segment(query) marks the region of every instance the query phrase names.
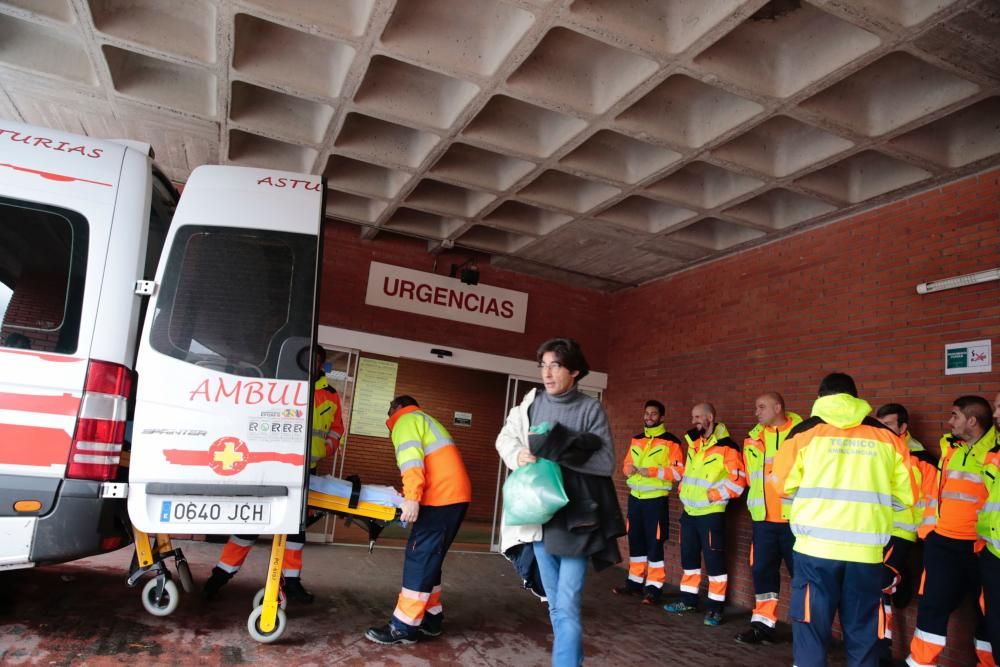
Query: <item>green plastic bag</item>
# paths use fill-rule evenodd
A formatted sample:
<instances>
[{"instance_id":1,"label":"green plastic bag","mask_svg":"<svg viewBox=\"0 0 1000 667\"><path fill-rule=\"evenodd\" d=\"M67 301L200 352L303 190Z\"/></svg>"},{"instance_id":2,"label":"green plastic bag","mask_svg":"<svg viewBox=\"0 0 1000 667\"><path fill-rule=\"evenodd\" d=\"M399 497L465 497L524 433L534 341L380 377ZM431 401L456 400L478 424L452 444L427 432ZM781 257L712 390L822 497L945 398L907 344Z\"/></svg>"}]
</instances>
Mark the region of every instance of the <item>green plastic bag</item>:
<instances>
[{"instance_id":1,"label":"green plastic bag","mask_svg":"<svg viewBox=\"0 0 1000 667\"><path fill-rule=\"evenodd\" d=\"M534 463L528 463L521 466L510 474L503 487L503 522L507 525L524 525L543 524L549 521L556 512L567 504L569 500L564 490L561 470L558 464L550 460L540 458Z\"/></svg>"}]
</instances>

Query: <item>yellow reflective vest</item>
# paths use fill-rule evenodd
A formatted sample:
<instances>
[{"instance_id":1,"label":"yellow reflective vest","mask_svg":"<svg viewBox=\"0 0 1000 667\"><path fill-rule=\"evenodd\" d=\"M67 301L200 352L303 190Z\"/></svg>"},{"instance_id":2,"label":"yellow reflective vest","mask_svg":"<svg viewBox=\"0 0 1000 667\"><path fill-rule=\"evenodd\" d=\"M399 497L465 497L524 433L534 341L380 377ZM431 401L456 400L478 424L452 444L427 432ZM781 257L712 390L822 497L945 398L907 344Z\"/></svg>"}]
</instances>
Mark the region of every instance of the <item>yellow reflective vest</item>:
<instances>
[{"instance_id":1,"label":"yellow reflective vest","mask_svg":"<svg viewBox=\"0 0 1000 667\"><path fill-rule=\"evenodd\" d=\"M696 516L724 512L729 500L740 496L746 485L746 475L739 446L730 438L726 425L719 423L708 437L703 436L693 429L684 435L687 445L687 452L679 496L687 515Z\"/></svg>"},{"instance_id":2,"label":"yellow reflective vest","mask_svg":"<svg viewBox=\"0 0 1000 667\"><path fill-rule=\"evenodd\" d=\"M792 500L782 497L780 491L774 484L772 473L775 454L794 426L802 422L802 418L798 414L788 411L786 415L786 422L777 428L758 424L750 431L747 438L744 442L743 455L748 481L747 506L753 521L787 522Z\"/></svg>"},{"instance_id":3,"label":"yellow reflective vest","mask_svg":"<svg viewBox=\"0 0 1000 667\"><path fill-rule=\"evenodd\" d=\"M820 397L814 404L811 417L794 428L777 454L774 469L780 488L793 499L789 520L791 529L796 538L794 551L815 557L861 563L880 563L893 526L894 510L913 505L916 494L910 469L909 454L902 438L868 415L872 407L865 401L844 393Z\"/></svg>"},{"instance_id":4,"label":"yellow reflective vest","mask_svg":"<svg viewBox=\"0 0 1000 667\"><path fill-rule=\"evenodd\" d=\"M976 526L978 539L985 543L985 547L995 556L1000 558L1000 433L994 430L995 445L987 454L982 470L982 474L988 495L986 502L979 513Z\"/></svg>"},{"instance_id":5,"label":"yellow reflective vest","mask_svg":"<svg viewBox=\"0 0 1000 667\"><path fill-rule=\"evenodd\" d=\"M311 433L310 462L311 468L315 468L322 458L333 455L339 445L344 429L342 415L342 409L339 395L334 388L330 387L325 374L314 382L312 425Z\"/></svg>"},{"instance_id":6,"label":"yellow reflective vest","mask_svg":"<svg viewBox=\"0 0 1000 667\"><path fill-rule=\"evenodd\" d=\"M892 535L913 542L917 540L917 532L925 514L928 498L933 496L936 480L938 460L929 453L919 441L907 434L906 439L907 448L910 453L910 459L911 469L917 493L916 502L911 506L901 508L895 512Z\"/></svg>"},{"instance_id":7,"label":"yellow reflective vest","mask_svg":"<svg viewBox=\"0 0 1000 667\"><path fill-rule=\"evenodd\" d=\"M646 499L667 496L672 487L673 483L681 481L684 468L684 457L679 440L672 434L667 432L663 424L659 424L632 437L623 465L623 470L631 463L637 470L629 476L626 472L628 486L632 496L638 499Z\"/></svg>"}]
</instances>

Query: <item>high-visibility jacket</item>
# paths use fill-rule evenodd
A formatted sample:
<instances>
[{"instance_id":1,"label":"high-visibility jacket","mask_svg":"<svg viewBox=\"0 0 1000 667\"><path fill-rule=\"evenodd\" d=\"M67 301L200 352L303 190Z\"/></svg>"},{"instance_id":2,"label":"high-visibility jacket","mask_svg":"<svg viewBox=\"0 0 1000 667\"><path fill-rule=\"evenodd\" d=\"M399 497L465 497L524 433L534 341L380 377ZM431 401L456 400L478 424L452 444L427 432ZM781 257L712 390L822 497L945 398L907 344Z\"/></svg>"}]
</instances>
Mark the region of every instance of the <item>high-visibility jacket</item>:
<instances>
[{"instance_id":1,"label":"high-visibility jacket","mask_svg":"<svg viewBox=\"0 0 1000 667\"><path fill-rule=\"evenodd\" d=\"M708 437L702 436L694 429L684 435L687 446L686 459L679 496L687 515L696 516L724 512L728 501L741 495L746 485L746 475L739 446L730 438L726 425L719 423Z\"/></svg>"},{"instance_id":2,"label":"high-visibility jacket","mask_svg":"<svg viewBox=\"0 0 1000 667\"><path fill-rule=\"evenodd\" d=\"M396 456L396 460L402 476L404 499L418 501L421 505L440 506L471 501L471 483L458 448L447 431L438 421L415 406L409 406L396 411L386 422L390 430Z\"/></svg>"},{"instance_id":3,"label":"high-visibility jacket","mask_svg":"<svg viewBox=\"0 0 1000 667\"><path fill-rule=\"evenodd\" d=\"M979 513L977 523L977 535L993 555L1000 558L1000 432L995 432L996 440L993 448L988 452L982 469L982 473L988 496L986 502Z\"/></svg>"},{"instance_id":4,"label":"high-visibility jacket","mask_svg":"<svg viewBox=\"0 0 1000 667\"><path fill-rule=\"evenodd\" d=\"M639 499L646 499L667 496L674 483L682 479L684 468L684 457L680 442L673 434L668 433L662 423L633 436L623 463L623 471L630 463L638 469L626 479L632 497ZM640 470L646 471L645 475L640 474Z\"/></svg>"},{"instance_id":5,"label":"high-visibility jacket","mask_svg":"<svg viewBox=\"0 0 1000 667\"><path fill-rule=\"evenodd\" d=\"M789 521L796 538L794 550L814 557L862 563L882 563L883 548L890 538L894 509L913 505L916 496L906 445L900 437L876 420L867 416L872 409L867 402L847 394L821 396L814 404L811 417L794 427L775 458L774 473L785 495L793 497Z\"/></svg>"},{"instance_id":6,"label":"high-visibility jacket","mask_svg":"<svg viewBox=\"0 0 1000 667\"><path fill-rule=\"evenodd\" d=\"M787 522L791 500L782 497L781 491L774 485L772 474L774 456L792 428L803 420L795 412L786 412L786 422L778 427L765 426L759 423L751 430L744 441L743 458L748 480L747 506L753 521Z\"/></svg>"},{"instance_id":7,"label":"high-visibility jacket","mask_svg":"<svg viewBox=\"0 0 1000 667\"><path fill-rule=\"evenodd\" d=\"M338 447L344 432L342 413L342 407L339 395L334 388L330 387L325 375L315 381L313 397L314 404L313 409L311 437L311 451L310 464L313 469L322 458L333 455Z\"/></svg>"},{"instance_id":8,"label":"high-visibility jacket","mask_svg":"<svg viewBox=\"0 0 1000 667\"><path fill-rule=\"evenodd\" d=\"M917 494L916 502L911 506L900 509L895 512L892 535L913 542L917 540L917 533L925 512L928 498L933 495L936 479L938 460L917 440L907 433L906 440L907 449L910 453L911 472L913 476Z\"/></svg>"},{"instance_id":9,"label":"high-visibility jacket","mask_svg":"<svg viewBox=\"0 0 1000 667\"><path fill-rule=\"evenodd\" d=\"M941 437L941 457L936 475L936 482L932 495L928 500L919 534L923 538L932 531L954 539L973 540L977 538L977 517L987 498L987 491L982 474L982 469L988 453L996 445L996 429L992 427L975 443L970 445L950 435Z\"/></svg>"}]
</instances>

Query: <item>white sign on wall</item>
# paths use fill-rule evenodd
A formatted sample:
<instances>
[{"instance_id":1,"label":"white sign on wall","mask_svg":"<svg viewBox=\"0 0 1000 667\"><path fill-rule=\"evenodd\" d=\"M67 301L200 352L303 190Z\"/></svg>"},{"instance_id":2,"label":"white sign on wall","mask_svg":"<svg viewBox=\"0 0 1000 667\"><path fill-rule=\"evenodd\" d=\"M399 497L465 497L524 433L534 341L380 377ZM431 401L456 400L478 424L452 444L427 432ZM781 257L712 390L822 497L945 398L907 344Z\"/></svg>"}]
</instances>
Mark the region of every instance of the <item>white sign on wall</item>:
<instances>
[{"instance_id":1,"label":"white sign on wall","mask_svg":"<svg viewBox=\"0 0 1000 667\"><path fill-rule=\"evenodd\" d=\"M945 375L980 373L988 373L992 371L991 339L949 344L945 344Z\"/></svg>"},{"instance_id":2,"label":"white sign on wall","mask_svg":"<svg viewBox=\"0 0 1000 667\"><path fill-rule=\"evenodd\" d=\"M371 261L365 303L372 305L445 319L524 333L528 297L528 293L484 285L467 285L456 279L434 274Z\"/></svg>"}]
</instances>

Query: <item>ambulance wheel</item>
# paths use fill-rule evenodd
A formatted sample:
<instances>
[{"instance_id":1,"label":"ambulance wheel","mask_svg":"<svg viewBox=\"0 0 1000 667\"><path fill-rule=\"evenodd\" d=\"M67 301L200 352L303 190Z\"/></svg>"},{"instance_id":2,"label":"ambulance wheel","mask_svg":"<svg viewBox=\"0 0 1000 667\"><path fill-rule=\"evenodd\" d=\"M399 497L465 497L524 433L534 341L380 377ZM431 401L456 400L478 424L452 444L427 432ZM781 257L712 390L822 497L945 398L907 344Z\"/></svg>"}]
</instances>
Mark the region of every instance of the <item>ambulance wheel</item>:
<instances>
[{"instance_id":1,"label":"ambulance wheel","mask_svg":"<svg viewBox=\"0 0 1000 667\"><path fill-rule=\"evenodd\" d=\"M287 621L285 612L281 609L277 609L276 622L274 627L271 631L266 633L260 629L260 621L264 607L259 606L252 611L248 619L247 626L249 633L254 640L263 643L271 643L279 639L285 630Z\"/></svg>"},{"instance_id":2,"label":"ambulance wheel","mask_svg":"<svg viewBox=\"0 0 1000 667\"><path fill-rule=\"evenodd\" d=\"M262 606L265 593L265 589L261 588L255 595L253 599L253 607L257 608ZM279 591L279 605L280 609L287 609L287 599L283 592Z\"/></svg>"},{"instance_id":3,"label":"ambulance wheel","mask_svg":"<svg viewBox=\"0 0 1000 667\"><path fill-rule=\"evenodd\" d=\"M194 583L191 571L187 562L183 557L178 557L175 562L177 572L179 581L180 581L182 590L186 593L192 593L195 589Z\"/></svg>"},{"instance_id":4,"label":"ambulance wheel","mask_svg":"<svg viewBox=\"0 0 1000 667\"><path fill-rule=\"evenodd\" d=\"M142 593L142 603L147 612L153 615L162 617L170 615L178 606L180 597L177 586L171 579L164 582L163 594L157 602L156 597L157 579L154 578L148 581L144 587Z\"/></svg>"}]
</instances>

